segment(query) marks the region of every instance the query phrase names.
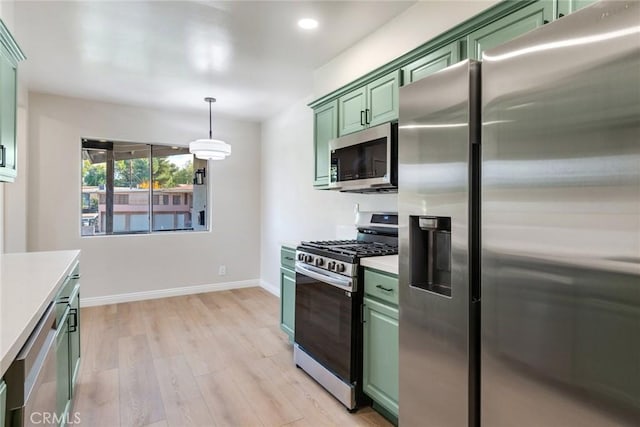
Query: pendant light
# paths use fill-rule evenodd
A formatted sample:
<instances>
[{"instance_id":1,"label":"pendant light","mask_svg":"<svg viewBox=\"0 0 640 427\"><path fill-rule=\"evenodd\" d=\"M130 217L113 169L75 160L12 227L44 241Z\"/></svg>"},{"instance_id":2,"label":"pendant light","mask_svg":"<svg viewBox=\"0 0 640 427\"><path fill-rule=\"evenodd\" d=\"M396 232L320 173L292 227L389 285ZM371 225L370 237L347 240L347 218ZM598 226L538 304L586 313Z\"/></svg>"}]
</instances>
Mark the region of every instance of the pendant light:
<instances>
[{"instance_id":1,"label":"pendant light","mask_svg":"<svg viewBox=\"0 0 640 427\"><path fill-rule=\"evenodd\" d=\"M209 134L209 139L198 139L189 143L189 151L199 159L212 160L221 160L230 155L231 153L231 146L223 141L222 140L212 139L212 127L211 104L217 101L216 99L211 97L207 97L203 99L209 103L209 117L210 121Z\"/></svg>"}]
</instances>

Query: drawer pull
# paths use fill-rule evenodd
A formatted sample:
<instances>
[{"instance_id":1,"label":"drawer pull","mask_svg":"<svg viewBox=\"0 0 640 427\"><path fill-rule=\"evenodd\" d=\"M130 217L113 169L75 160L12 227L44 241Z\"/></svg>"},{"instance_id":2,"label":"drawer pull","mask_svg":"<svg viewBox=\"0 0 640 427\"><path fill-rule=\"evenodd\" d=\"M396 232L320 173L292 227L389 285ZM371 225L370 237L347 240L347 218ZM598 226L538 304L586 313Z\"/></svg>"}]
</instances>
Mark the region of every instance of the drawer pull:
<instances>
[{"instance_id":1,"label":"drawer pull","mask_svg":"<svg viewBox=\"0 0 640 427\"><path fill-rule=\"evenodd\" d=\"M295 260L293 259L295 258L291 257L286 256L285 259L291 261Z\"/></svg>"},{"instance_id":2,"label":"drawer pull","mask_svg":"<svg viewBox=\"0 0 640 427\"><path fill-rule=\"evenodd\" d=\"M386 288L381 285L376 285L376 289L377 288L383 291L388 292L392 292L395 290L391 288Z\"/></svg>"}]
</instances>

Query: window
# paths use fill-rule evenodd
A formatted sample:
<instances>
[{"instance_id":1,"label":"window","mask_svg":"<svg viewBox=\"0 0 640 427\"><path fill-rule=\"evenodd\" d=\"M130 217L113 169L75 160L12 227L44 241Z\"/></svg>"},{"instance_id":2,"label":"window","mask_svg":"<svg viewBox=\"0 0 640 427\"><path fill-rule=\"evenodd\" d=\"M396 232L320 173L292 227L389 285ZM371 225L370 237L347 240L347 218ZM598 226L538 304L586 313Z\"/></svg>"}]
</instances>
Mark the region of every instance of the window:
<instances>
[{"instance_id":1,"label":"window","mask_svg":"<svg viewBox=\"0 0 640 427\"><path fill-rule=\"evenodd\" d=\"M115 194L114 197L114 204L121 205L128 205L129 203L129 195L127 194Z\"/></svg>"},{"instance_id":2,"label":"window","mask_svg":"<svg viewBox=\"0 0 640 427\"><path fill-rule=\"evenodd\" d=\"M188 152L188 148L100 140L82 139L82 147L81 236L121 234L132 234L184 230L190 231L207 230L207 181L202 185L194 185L194 166L198 169L206 168L208 162L196 158Z\"/></svg>"}]
</instances>

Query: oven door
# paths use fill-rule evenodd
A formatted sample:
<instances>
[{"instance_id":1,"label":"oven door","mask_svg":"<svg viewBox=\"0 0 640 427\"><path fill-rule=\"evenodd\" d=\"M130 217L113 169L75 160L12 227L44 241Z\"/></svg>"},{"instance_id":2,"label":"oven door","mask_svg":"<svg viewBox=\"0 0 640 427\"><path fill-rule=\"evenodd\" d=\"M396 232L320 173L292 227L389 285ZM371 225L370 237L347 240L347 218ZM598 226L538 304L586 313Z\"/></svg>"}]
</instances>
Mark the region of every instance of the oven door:
<instances>
[{"instance_id":1,"label":"oven door","mask_svg":"<svg viewBox=\"0 0 640 427\"><path fill-rule=\"evenodd\" d=\"M351 383L355 381L355 326L357 308L356 293L349 292L343 288L352 285L353 279L334 274L330 276L325 272L314 274L309 272L309 266L296 266L295 335L294 341L310 356L323 366L346 382ZM340 286L335 285L340 282Z\"/></svg>"}]
</instances>

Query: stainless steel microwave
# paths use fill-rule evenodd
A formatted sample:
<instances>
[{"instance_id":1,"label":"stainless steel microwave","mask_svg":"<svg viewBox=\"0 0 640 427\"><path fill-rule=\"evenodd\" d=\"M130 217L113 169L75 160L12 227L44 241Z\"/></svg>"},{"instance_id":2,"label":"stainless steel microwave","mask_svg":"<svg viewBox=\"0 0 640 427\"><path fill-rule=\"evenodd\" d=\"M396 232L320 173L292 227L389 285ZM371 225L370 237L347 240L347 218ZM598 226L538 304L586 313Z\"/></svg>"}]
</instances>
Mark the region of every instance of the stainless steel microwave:
<instances>
[{"instance_id":1,"label":"stainless steel microwave","mask_svg":"<svg viewBox=\"0 0 640 427\"><path fill-rule=\"evenodd\" d=\"M387 123L341 137L329 141L330 163L330 177L329 188L347 192L392 192L397 191L397 123Z\"/></svg>"}]
</instances>

